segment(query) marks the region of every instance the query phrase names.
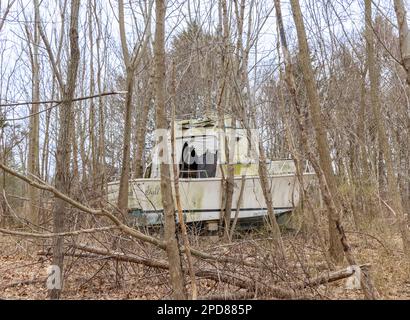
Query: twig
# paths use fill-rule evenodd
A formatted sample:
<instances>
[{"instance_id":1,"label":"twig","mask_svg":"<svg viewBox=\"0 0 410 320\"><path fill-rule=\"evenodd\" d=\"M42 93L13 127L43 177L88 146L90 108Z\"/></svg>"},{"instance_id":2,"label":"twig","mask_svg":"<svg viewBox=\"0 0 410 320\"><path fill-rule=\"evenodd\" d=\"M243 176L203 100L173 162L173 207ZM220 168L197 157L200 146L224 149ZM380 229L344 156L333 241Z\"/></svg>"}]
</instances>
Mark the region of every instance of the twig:
<instances>
[{"instance_id":1,"label":"twig","mask_svg":"<svg viewBox=\"0 0 410 320\"><path fill-rule=\"evenodd\" d=\"M2 120L8 122L14 121L18 121L23 120L48 111L58 106L64 102L66 102L62 100L48 100L50 101L35 102L37 101L27 102L3 104L0 104L0 107L15 106L29 105L42 104L54 103L53 105L49 107L39 111L35 113L32 113L28 115L16 118L7 118ZM75 98L69 101L71 101L75 102L76 101L80 101L94 98L99 97L111 95L120 94L126 93L126 91L119 91L117 92L113 92L103 93L95 95L83 97Z\"/></svg>"},{"instance_id":2,"label":"twig","mask_svg":"<svg viewBox=\"0 0 410 320\"><path fill-rule=\"evenodd\" d=\"M370 234L364 232L352 231L345 231L345 233L358 234L362 235L367 236L375 240L388 252L390 252L390 249L385 246L381 240L374 236Z\"/></svg>"},{"instance_id":3,"label":"twig","mask_svg":"<svg viewBox=\"0 0 410 320\"><path fill-rule=\"evenodd\" d=\"M21 106L26 105L49 104L51 103L56 104L60 104L64 102L64 100L47 100L45 101L36 101L18 102L2 104L0 104L0 107ZM111 91L113 92L108 92L92 95L81 97L74 98L70 101L76 102L74 101L81 101L89 99L111 95L124 94L128 92L126 91Z\"/></svg>"},{"instance_id":4,"label":"twig","mask_svg":"<svg viewBox=\"0 0 410 320\"><path fill-rule=\"evenodd\" d=\"M110 227L93 228L89 229L85 229L73 231L57 233L37 233L18 231L1 228L0 229L0 233L25 237L40 238L48 238L62 236L70 236L91 233L111 230L118 229L118 227L116 226L108 226Z\"/></svg>"}]
</instances>

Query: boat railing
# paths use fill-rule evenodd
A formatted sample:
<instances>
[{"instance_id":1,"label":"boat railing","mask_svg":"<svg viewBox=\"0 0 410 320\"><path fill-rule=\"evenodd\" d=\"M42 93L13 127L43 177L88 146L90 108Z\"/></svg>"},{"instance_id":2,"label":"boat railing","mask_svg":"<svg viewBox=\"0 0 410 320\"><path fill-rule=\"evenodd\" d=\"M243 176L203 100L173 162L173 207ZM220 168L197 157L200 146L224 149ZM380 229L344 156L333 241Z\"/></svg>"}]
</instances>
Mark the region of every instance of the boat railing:
<instances>
[{"instance_id":1,"label":"boat railing","mask_svg":"<svg viewBox=\"0 0 410 320\"><path fill-rule=\"evenodd\" d=\"M185 178L183 174L185 173L187 177L192 178L208 178L208 172L205 170L180 170L180 177L181 177ZM201 176L201 173L204 173L204 176ZM194 176L191 175L194 174Z\"/></svg>"}]
</instances>

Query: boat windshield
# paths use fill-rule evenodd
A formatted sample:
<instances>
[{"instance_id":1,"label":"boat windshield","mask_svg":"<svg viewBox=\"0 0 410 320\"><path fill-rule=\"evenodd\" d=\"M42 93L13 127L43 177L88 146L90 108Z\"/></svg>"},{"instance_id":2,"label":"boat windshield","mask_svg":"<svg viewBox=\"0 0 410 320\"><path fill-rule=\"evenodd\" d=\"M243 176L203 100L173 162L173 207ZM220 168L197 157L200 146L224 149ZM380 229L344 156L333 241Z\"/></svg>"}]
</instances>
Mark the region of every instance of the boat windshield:
<instances>
[{"instance_id":1,"label":"boat windshield","mask_svg":"<svg viewBox=\"0 0 410 320\"><path fill-rule=\"evenodd\" d=\"M205 136L200 136L182 137L182 146L179 164L179 174L180 178L211 178L216 176L217 162L217 142L216 137L203 135Z\"/></svg>"}]
</instances>

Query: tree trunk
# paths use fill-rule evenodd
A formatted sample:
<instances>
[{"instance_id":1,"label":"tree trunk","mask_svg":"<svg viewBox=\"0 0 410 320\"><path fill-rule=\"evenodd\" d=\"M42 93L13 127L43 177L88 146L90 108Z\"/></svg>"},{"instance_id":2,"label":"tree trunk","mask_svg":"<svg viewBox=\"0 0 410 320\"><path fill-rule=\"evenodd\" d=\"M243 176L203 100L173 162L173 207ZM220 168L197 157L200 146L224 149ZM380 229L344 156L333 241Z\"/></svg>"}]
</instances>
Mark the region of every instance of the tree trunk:
<instances>
[{"instance_id":1,"label":"tree trunk","mask_svg":"<svg viewBox=\"0 0 410 320\"><path fill-rule=\"evenodd\" d=\"M394 0L394 5L398 23L399 29L400 50L401 52L402 64L407 74L407 88L406 86L407 97L410 98L410 33L409 28L407 22L407 13L404 6L403 0ZM407 138L407 142L410 138L410 117L408 117L407 124L408 131ZM405 173L407 170L407 177L410 176L410 170L409 159L407 156L407 164L407 168L405 168ZM407 184L407 199L410 199L410 181L407 181L406 186ZM407 211L410 211L410 200L407 200ZM407 155L410 156L410 148L407 148ZM410 223L410 213L407 214L409 225Z\"/></svg>"},{"instance_id":2,"label":"tree trunk","mask_svg":"<svg viewBox=\"0 0 410 320\"><path fill-rule=\"evenodd\" d=\"M100 96L98 99L98 160L97 160L99 168L98 171L98 176L100 185L100 189L103 194L105 190L106 176L105 143L105 126L104 122L105 118L105 110L103 102L103 98ZM93 9L96 21L97 29L97 39L96 43L97 59L97 82L98 92L100 95L103 91L103 87L101 82L102 76L102 65L100 51L100 43L102 38L101 23L98 17L96 5L96 0L94 0Z\"/></svg>"},{"instance_id":3,"label":"tree trunk","mask_svg":"<svg viewBox=\"0 0 410 320\"><path fill-rule=\"evenodd\" d=\"M399 221L398 221L403 243L403 248L407 258L410 259L410 237L403 209L401 196L399 191L397 179L393 164L393 160L389 143L382 115L380 98L378 93L380 89L379 81L380 77L380 72L376 66L374 44L374 40L372 24L372 0L365 0L366 41L367 43L367 55L370 84L370 95L377 133L379 146L379 150L383 158L386 169L387 185L387 202L398 216Z\"/></svg>"},{"instance_id":4,"label":"tree trunk","mask_svg":"<svg viewBox=\"0 0 410 320\"><path fill-rule=\"evenodd\" d=\"M144 38L142 42L137 45L135 45L131 56L129 54L126 40L124 14L124 7L123 0L120 0L118 5L119 9L119 18L120 36L123 54L124 63L126 68L126 87L127 89L125 105L124 126L122 163L118 201L118 208L124 215L127 211L128 207L128 201L130 165L130 155L131 131L132 127L131 123L132 117L132 102L135 78L135 71L140 61L141 53L146 51L148 40L149 42L149 34L144 34ZM149 7L149 11L146 18L146 28L149 28L151 9L151 4Z\"/></svg>"},{"instance_id":5,"label":"tree trunk","mask_svg":"<svg viewBox=\"0 0 410 320\"><path fill-rule=\"evenodd\" d=\"M141 111L139 115L137 123L136 144L136 148L134 164L134 178L143 178L144 160L145 140L146 136L147 128L148 117L152 100L153 93L153 89L152 76L150 72L147 73L148 80L143 83L146 85L146 91L142 101ZM147 55L146 60L147 66L149 63L150 55L148 56L149 52L147 50L146 55Z\"/></svg>"},{"instance_id":6,"label":"tree trunk","mask_svg":"<svg viewBox=\"0 0 410 320\"><path fill-rule=\"evenodd\" d=\"M397 18L398 25L399 29L399 36L401 56L402 60L402 64L405 69L407 73L407 83L410 87L410 33L409 28L407 22L407 15L403 1L404 0L394 0L394 6Z\"/></svg>"},{"instance_id":7,"label":"tree trunk","mask_svg":"<svg viewBox=\"0 0 410 320\"><path fill-rule=\"evenodd\" d=\"M39 104L32 104L31 109L30 116L29 145L29 149L27 169L30 174L37 176L39 175ZM39 68L39 54L38 50L40 42L38 27L39 27L39 5L38 0L34 0L34 40L32 54L32 101L36 102L40 101L40 91ZM39 224L39 193L37 189L29 185L29 202L27 218L33 223L37 225Z\"/></svg>"},{"instance_id":8,"label":"tree trunk","mask_svg":"<svg viewBox=\"0 0 410 320\"><path fill-rule=\"evenodd\" d=\"M332 197L336 205L337 210L337 214L339 214L340 203L337 194L337 186L332 167L332 162L329 147L327 140L327 135L321 115L320 104L319 98L315 82L315 78L310 59L310 52L307 41L306 33L301 10L298 0L291 0L291 5L294 21L296 26L299 46L299 59L308 98L311 117L315 133L317 149L319 156L320 166L323 172ZM343 251L335 224L329 214L329 228L330 246L329 250L332 258L338 263L341 263L343 259Z\"/></svg>"},{"instance_id":9,"label":"tree trunk","mask_svg":"<svg viewBox=\"0 0 410 320\"><path fill-rule=\"evenodd\" d=\"M92 185L94 190L96 190L97 182L98 167L97 142L96 131L95 106L94 99L91 99L89 109L89 134L91 154L91 169L90 176ZM88 0L88 29L89 39L90 61L89 65L90 69L90 90L89 94L94 96L95 92L94 61L94 48L93 30L92 7L92 0Z\"/></svg>"},{"instance_id":10,"label":"tree trunk","mask_svg":"<svg viewBox=\"0 0 410 320\"><path fill-rule=\"evenodd\" d=\"M80 0L73 0L71 5L70 29L69 34L70 48L69 63L67 73L67 82L63 89L63 102L60 109L60 125L57 144L56 165L56 172L55 183L56 189L65 194L70 194L70 166L71 144L70 134L71 122L73 118L72 105L72 101L75 91L77 74L80 56L78 40L78 25ZM55 288L50 290L50 299L59 299L63 282L63 265L64 255L63 248L64 236L58 236L54 238L53 255L52 264L60 268L61 288ZM64 224L66 212L66 205L64 201L60 199L56 199L53 214L53 233L60 233L64 231Z\"/></svg>"},{"instance_id":11,"label":"tree trunk","mask_svg":"<svg viewBox=\"0 0 410 320\"><path fill-rule=\"evenodd\" d=\"M267 169L266 162L266 158L265 151L261 143L259 143L259 162L258 167L260 182L267 208L270 225L272 233L273 243L276 253L280 253L282 261L286 261L286 257L285 253L282 239L280 229L276 219L276 216L273 209L273 203L272 198L271 187L269 182Z\"/></svg>"},{"instance_id":12,"label":"tree trunk","mask_svg":"<svg viewBox=\"0 0 410 320\"><path fill-rule=\"evenodd\" d=\"M127 66L126 87L127 92L126 95L124 121L124 131L122 161L120 183L118 199L118 207L120 211L124 214L126 214L128 207L129 175L130 171L130 152L131 130L132 108L132 99L134 88L134 70L129 66Z\"/></svg>"},{"instance_id":13,"label":"tree trunk","mask_svg":"<svg viewBox=\"0 0 410 320\"><path fill-rule=\"evenodd\" d=\"M160 166L161 182L161 191L162 201L165 219L164 228L164 232L167 254L170 267L169 269L174 299L186 299L186 291L184 281L180 251L177 238L175 218L175 207L172 193L170 169L171 163L167 163L161 162ZM156 0L156 17L155 40L154 50L155 72L156 108L156 128L164 130L168 128L165 110L165 17L166 8L164 0ZM166 142L162 151L165 155L165 158L168 158L168 137L162 137ZM164 155L159 154L160 158Z\"/></svg>"},{"instance_id":14,"label":"tree trunk","mask_svg":"<svg viewBox=\"0 0 410 320\"><path fill-rule=\"evenodd\" d=\"M184 250L186 257L191 281L192 295L192 300L196 300L198 295L195 274L193 266L190 245L188 235L183 213L179 188L179 179L178 164L175 145L176 140L175 133L175 116L176 112L175 97L176 93L175 66L176 65L172 64L171 91L172 116L171 135L171 156L173 168L174 185L175 195L175 200L177 207L179 224L184 246Z\"/></svg>"}]
</instances>

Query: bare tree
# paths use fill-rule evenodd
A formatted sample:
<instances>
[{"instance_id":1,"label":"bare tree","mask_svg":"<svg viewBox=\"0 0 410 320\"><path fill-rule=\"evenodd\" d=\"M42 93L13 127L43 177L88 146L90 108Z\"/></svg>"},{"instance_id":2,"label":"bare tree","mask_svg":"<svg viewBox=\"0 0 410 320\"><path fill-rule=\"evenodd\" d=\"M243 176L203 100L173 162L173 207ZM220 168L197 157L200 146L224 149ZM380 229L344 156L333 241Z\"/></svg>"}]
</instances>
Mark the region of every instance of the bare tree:
<instances>
[{"instance_id":1,"label":"bare tree","mask_svg":"<svg viewBox=\"0 0 410 320\"><path fill-rule=\"evenodd\" d=\"M179 246L176 236L175 211L174 198L172 192L170 163L161 162L160 166L161 182L161 194L164 213L164 234L168 259L170 266L169 270L173 292L174 299L186 299L186 292L182 268L182 264ZM165 16L166 8L164 0L156 0L156 8L155 39L154 48L155 70L155 81L156 127L163 130L168 128L165 107L165 40ZM168 139L166 136L161 138L166 140L164 146L159 155L160 157L164 156L168 159Z\"/></svg>"},{"instance_id":2,"label":"bare tree","mask_svg":"<svg viewBox=\"0 0 410 320\"><path fill-rule=\"evenodd\" d=\"M0 31L1 33L1 29L2 30L7 17L13 5L16 1L17 0L8 0L7 3L6 7L2 16L0 20Z\"/></svg>"},{"instance_id":3,"label":"bare tree","mask_svg":"<svg viewBox=\"0 0 410 320\"><path fill-rule=\"evenodd\" d=\"M123 0L120 0L118 4L119 16L120 36L124 62L126 71L126 92L124 118L124 129L122 153L122 162L120 182L120 188L118 198L118 207L122 213L126 213L128 206L128 196L130 172L130 148L131 138L132 104L134 88L135 71L140 62L141 58L145 52L150 38L146 31L150 29L150 22L152 3L150 0L149 11L147 15L147 20L145 24L145 28L144 37L140 43L136 43L130 57L127 44L125 28L124 13L124 5Z\"/></svg>"},{"instance_id":4,"label":"bare tree","mask_svg":"<svg viewBox=\"0 0 410 320\"><path fill-rule=\"evenodd\" d=\"M310 114L315 132L317 151L319 155L320 165L323 171L332 196L339 211L340 206L338 198L337 187L332 167L332 161L326 135L326 131L323 124L320 107L320 103L315 81L315 78L310 59L310 52L307 41L306 33L301 10L298 0L291 0L292 11L297 31L299 48L299 59L305 85L309 102ZM334 217L329 216L329 222L330 250L331 255L334 260L340 263L343 259L343 249L340 242L338 233L334 221Z\"/></svg>"},{"instance_id":5,"label":"bare tree","mask_svg":"<svg viewBox=\"0 0 410 320\"><path fill-rule=\"evenodd\" d=\"M410 33L409 28L407 22L407 13L404 5L403 0L394 0L394 6L397 18L398 25L399 29L399 38L401 55L402 59L402 63L407 73L407 82L410 87Z\"/></svg>"},{"instance_id":6,"label":"bare tree","mask_svg":"<svg viewBox=\"0 0 410 320\"><path fill-rule=\"evenodd\" d=\"M73 0L71 4L70 16L69 39L70 44L69 61L67 68L67 78L65 84L60 73L48 40L40 26L39 31L47 50L51 64L56 76L59 81L61 93L63 100L60 110L59 129L57 144L55 185L56 189L66 194L70 194L70 169L71 147L71 132L73 116L72 101L74 97L76 86L77 74L80 58L80 54L78 37L78 28L80 0ZM54 238L53 253L53 265L58 266L61 276L61 288L56 287L50 290L50 299L59 299L63 281L64 251L63 253L64 236L58 236ZM65 227L65 220L67 211L65 202L61 199L57 199L54 205L53 214L53 233L60 233L64 231Z\"/></svg>"},{"instance_id":7,"label":"bare tree","mask_svg":"<svg viewBox=\"0 0 410 320\"><path fill-rule=\"evenodd\" d=\"M399 220L399 226L402 238L404 251L406 254L407 258L410 258L410 237L404 213L396 175L393 164L393 160L384 123L381 112L381 105L379 96L380 84L380 71L376 65L375 56L375 51L372 16L372 0L365 0L366 41L367 55L367 60L370 82L370 96L375 123L376 127L379 146L379 151L383 157L386 168L387 182L387 190L388 204L398 216Z\"/></svg>"},{"instance_id":8,"label":"bare tree","mask_svg":"<svg viewBox=\"0 0 410 320\"><path fill-rule=\"evenodd\" d=\"M394 0L394 6L395 10L398 24L399 28L399 38L401 57L402 64L407 74L407 101L409 101L410 95L410 32L407 21L407 13L404 5L403 0ZM407 183L407 193L410 198L410 179ZM407 127L410 128L410 117L407 117ZM407 177L410 173L410 165L407 165ZM410 157L410 150L408 148L406 158ZM407 202L407 207L409 211L410 205L409 201ZM410 129L406 137L410 138ZM407 216L409 223L410 219L410 213ZM403 195L403 199L405 198ZM409 102L406 103L409 104Z\"/></svg>"},{"instance_id":9,"label":"bare tree","mask_svg":"<svg viewBox=\"0 0 410 320\"><path fill-rule=\"evenodd\" d=\"M31 55L32 81L32 102L40 102L40 84L39 73L40 69L39 62L39 47L40 43L39 26L39 4L37 0L35 0L33 4L34 8L34 30L33 34L26 26L27 35L30 42L33 42L29 46ZM27 171L33 175L38 176L40 172L39 167L39 109L40 105L37 103L31 104L30 117L29 142L28 151ZM29 186L29 199L28 206L26 206L26 215L34 224L39 225L39 194L37 189Z\"/></svg>"}]
</instances>

